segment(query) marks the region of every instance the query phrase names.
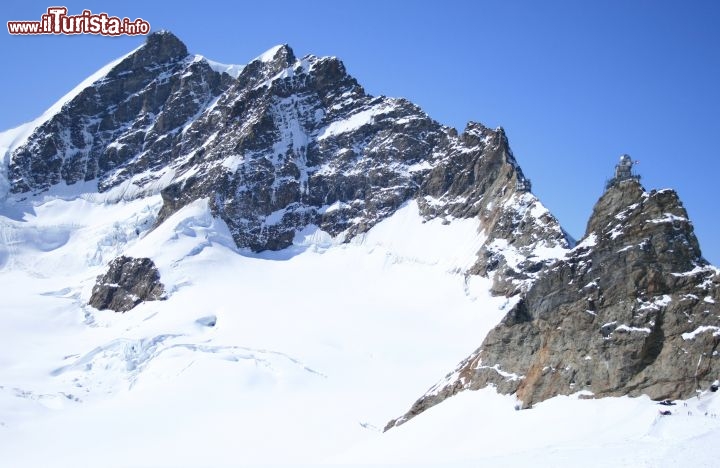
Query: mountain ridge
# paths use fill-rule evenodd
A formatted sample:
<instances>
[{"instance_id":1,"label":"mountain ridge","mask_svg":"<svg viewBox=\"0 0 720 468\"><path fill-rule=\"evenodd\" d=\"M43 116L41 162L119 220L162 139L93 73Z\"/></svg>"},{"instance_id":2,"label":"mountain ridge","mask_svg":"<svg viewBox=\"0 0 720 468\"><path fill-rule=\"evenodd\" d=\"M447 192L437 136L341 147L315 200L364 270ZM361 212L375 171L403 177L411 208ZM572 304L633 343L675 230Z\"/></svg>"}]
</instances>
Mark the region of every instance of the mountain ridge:
<instances>
[{"instance_id":1,"label":"mountain ridge","mask_svg":"<svg viewBox=\"0 0 720 468\"><path fill-rule=\"evenodd\" d=\"M124 197L136 197L159 192L164 200L157 224L193 200L208 198L213 212L228 224L238 247L255 251L284 249L292 244L296 233L311 224L345 241L369 229L410 199L417 199L423 216L452 219L482 216L489 242L472 273L494 274L497 293L512 295L526 287L538 271L570 245L558 222L522 184L527 181L513 156L503 129L492 130L472 121L462 134L438 123L406 99L369 96L337 58L308 56L298 60L289 45L276 46L241 68L236 78L214 70L205 59L189 54L185 46L169 32L150 35L145 46L128 55L103 78L64 105L61 111L34 131L26 143L12 150L8 171L11 192L20 197L44 191L59 183L96 182L99 193L121 188Z\"/></svg>"},{"instance_id":2,"label":"mountain ridge","mask_svg":"<svg viewBox=\"0 0 720 468\"><path fill-rule=\"evenodd\" d=\"M177 214L201 204L225 225L237 251L254 254L292 248L303 233L315 229L339 244L352 241L412 204L424 221L451 224L470 219L478 221L478 250L467 266L456 268L467 282L477 276L489 279L491 295L507 297L505 318L486 336L479 336L482 345L417 401L406 414L388 424L387 429L400 424L461 391L493 386L502 393L517 394L525 408L550 397L581 391L597 396L646 393L656 398L684 398L711 382L718 369L715 358L720 326L715 317L718 272L703 260L685 209L674 191L645 191L636 180L618 180L603 194L588 222L588 232L577 245L531 191L530 182L517 163L504 130L470 121L462 133L440 124L407 99L369 95L337 57L296 56L288 44L276 46L244 66L226 66L189 53L183 43L170 32L150 34L145 45L121 58L102 76L72 97L24 138L11 141L4 155L8 206L31 202L59 187L117 195L106 199L131 201L153 196L159 198L159 210L145 217L135 236L160 228ZM111 299L126 264L148 276L138 288L151 299L165 298L162 278L149 257L132 259L119 254L98 281L97 307L128 313L143 300L128 283L116 301ZM679 350L690 349L686 354L708 358L702 373Z\"/></svg>"}]
</instances>

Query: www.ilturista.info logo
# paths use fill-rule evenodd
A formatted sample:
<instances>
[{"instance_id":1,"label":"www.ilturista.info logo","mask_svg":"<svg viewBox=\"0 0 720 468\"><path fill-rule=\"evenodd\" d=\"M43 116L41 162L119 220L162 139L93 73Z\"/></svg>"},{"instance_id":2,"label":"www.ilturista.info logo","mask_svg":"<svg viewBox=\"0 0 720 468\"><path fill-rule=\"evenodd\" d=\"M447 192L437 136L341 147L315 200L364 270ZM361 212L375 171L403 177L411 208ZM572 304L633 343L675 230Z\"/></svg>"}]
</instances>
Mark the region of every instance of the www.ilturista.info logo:
<instances>
[{"instance_id":1,"label":"www.ilturista.info logo","mask_svg":"<svg viewBox=\"0 0 720 468\"><path fill-rule=\"evenodd\" d=\"M106 13L94 14L89 10L84 10L80 15L67 15L67 7L49 7L46 14L41 15L41 21L8 21L7 25L9 34L22 35L53 34L92 34L112 36L129 35L147 35L150 31L150 23L139 18L132 21L127 18L121 18L107 15Z\"/></svg>"}]
</instances>

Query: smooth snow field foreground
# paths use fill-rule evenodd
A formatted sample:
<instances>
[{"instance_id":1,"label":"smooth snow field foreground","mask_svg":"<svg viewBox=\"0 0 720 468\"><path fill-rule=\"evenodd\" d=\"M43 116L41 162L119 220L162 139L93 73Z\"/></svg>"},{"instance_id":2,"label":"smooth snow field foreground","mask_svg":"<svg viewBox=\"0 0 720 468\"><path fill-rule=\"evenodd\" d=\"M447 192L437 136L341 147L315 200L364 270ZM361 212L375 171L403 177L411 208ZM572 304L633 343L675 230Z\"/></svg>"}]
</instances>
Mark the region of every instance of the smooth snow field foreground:
<instances>
[{"instance_id":1,"label":"smooth snow field foreground","mask_svg":"<svg viewBox=\"0 0 720 468\"><path fill-rule=\"evenodd\" d=\"M531 410L515 411L515 398L496 394L493 389L462 393L386 434L380 430L476 348L513 302L488 295L489 281L464 275L483 240L475 220L423 221L412 202L367 233L345 244L312 227L297 235L295 246L280 252L253 254L236 250L224 223L211 217L206 200L192 203L151 231L161 204L159 196L113 203L95 194L6 206L0 219L0 466L225 466L269 464L390 464L460 466L719 466L720 401L713 392L672 407L673 416L659 416L660 406L646 398L589 400L561 396L537 405ZM124 314L92 309L86 305L96 276L105 271L107 263L119 254L151 257L159 268L169 299L145 303Z\"/></svg>"}]
</instances>

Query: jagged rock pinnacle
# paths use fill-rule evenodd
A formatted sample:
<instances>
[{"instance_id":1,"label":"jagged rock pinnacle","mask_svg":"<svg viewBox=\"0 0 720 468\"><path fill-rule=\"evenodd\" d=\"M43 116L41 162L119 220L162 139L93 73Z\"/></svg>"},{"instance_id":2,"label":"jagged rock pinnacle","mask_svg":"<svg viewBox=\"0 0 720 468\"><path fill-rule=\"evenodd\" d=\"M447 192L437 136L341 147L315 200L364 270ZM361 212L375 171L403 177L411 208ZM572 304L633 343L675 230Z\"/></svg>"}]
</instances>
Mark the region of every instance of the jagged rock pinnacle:
<instances>
[{"instance_id":1,"label":"jagged rock pinnacle","mask_svg":"<svg viewBox=\"0 0 720 468\"><path fill-rule=\"evenodd\" d=\"M400 424L460 391L477 389L493 384L501 393L516 393L526 407L553 396L581 391L593 396L647 395L655 399L688 398L714 381L720 371L720 361L715 350L720 342L720 273L702 259L692 225L676 193L671 190L645 192L634 177L610 185L595 206L585 236L567 256L544 271L498 326L489 333L479 349L460 364L453 374L454 378L440 382L416 402L405 415L389 423L387 428Z\"/></svg>"},{"instance_id":2,"label":"jagged rock pinnacle","mask_svg":"<svg viewBox=\"0 0 720 468\"><path fill-rule=\"evenodd\" d=\"M638 181L634 179L628 179L616 183L612 186L608 187L601 197L595 205L591 216L587 224L585 236L593 232L600 230L602 226L612 221L614 216L624 210L629 206L635 203L639 203L645 194L645 191Z\"/></svg>"},{"instance_id":3,"label":"jagged rock pinnacle","mask_svg":"<svg viewBox=\"0 0 720 468\"><path fill-rule=\"evenodd\" d=\"M161 31L153 33L148 36L145 44L136 53L131 56L133 67L137 68L151 65L176 61L185 58L188 54L187 46L172 33L168 31Z\"/></svg>"},{"instance_id":4,"label":"jagged rock pinnacle","mask_svg":"<svg viewBox=\"0 0 720 468\"><path fill-rule=\"evenodd\" d=\"M279 46L273 55L272 60L276 62L284 67L289 67L297 60L295 55L291 47L287 44L283 44Z\"/></svg>"}]
</instances>

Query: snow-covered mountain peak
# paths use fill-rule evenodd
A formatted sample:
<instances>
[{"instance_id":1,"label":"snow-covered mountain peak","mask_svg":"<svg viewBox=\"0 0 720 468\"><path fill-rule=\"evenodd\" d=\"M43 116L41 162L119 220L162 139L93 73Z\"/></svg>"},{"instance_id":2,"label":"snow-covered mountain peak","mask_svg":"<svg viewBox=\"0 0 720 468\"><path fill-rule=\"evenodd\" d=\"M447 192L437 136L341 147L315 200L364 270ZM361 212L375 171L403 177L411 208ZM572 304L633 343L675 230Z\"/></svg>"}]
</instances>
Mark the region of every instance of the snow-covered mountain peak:
<instances>
[{"instance_id":1,"label":"snow-covered mountain peak","mask_svg":"<svg viewBox=\"0 0 720 468\"><path fill-rule=\"evenodd\" d=\"M258 60L262 62L282 61L288 66L295 61L295 56L293 51L288 44L281 44L273 47L261 54L252 61Z\"/></svg>"},{"instance_id":2,"label":"snow-covered mountain peak","mask_svg":"<svg viewBox=\"0 0 720 468\"><path fill-rule=\"evenodd\" d=\"M182 59L188 56L188 51L186 45L172 33L168 31L162 31L150 34L147 38L145 43L132 56L132 65L136 67L157 65Z\"/></svg>"},{"instance_id":3,"label":"snow-covered mountain peak","mask_svg":"<svg viewBox=\"0 0 720 468\"><path fill-rule=\"evenodd\" d=\"M107 200L130 199L161 193L163 202L158 223L194 200L207 199L214 214L226 222L238 247L256 251L283 249L293 244L297 233L313 225L332 236L348 240L366 231L414 198L425 218L441 217L447 221L480 215L484 221L480 227L493 251L483 255L474 271L486 275L509 262L522 279L496 291L511 294L523 288L522 256L533 250L540 238L549 248L569 246L556 220L548 213L544 223L523 223L524 213L542 212L527 207L538 203L515 161L504 132L471 122L461 136L436 122L408 100L368 95L337 58L308 55L298 60L288 45L274 47L242 67L217 64L198 55L189 55L183 43L169 32L150 35L145 45L126 56L69 101L54 117L32 131L26 142L9 150L7 180L13 202L61 185L83 191L94 184ZM549 234L521 234L539 228ZM506 242L520 234L521 241ZM514 192L528 194L513 198Z\"/></svg>"},{"instance_id":4,"label":"snow-covered mountain peak","mask_svg":"<svg viewBox=\"0 0 720 468\"><path fill-rule=\"evenodd\" d=\"M375 447L433 425L413 422L381 436L378 428L459 361L461 365L424 395L402 422L457 392L492 383L530 403L586 385L583 395L620 394L628 388L685 395L698 382L707 383L716 359L707 349L717 340L718 271L702 262L685 212L672 192L609 194L592 220L593 231L575 250L556 218L541 204L514 156L504 130L470 122L462 133L438 123L407 99L368 95L337 57L296 56L287 45L275 47L243 66L225 65L189 53L176 36L164 31L88 80L35 125L4 133L0 186L8 195L0 204L0 279L5 287L0 328L0 442L5 460L37 457L37 466L49 463L27 446L53 446L52 454L83 454L92 466L110 450L100 442L124 437L133 448L115 461L118 465L223 465L242 449L243 463L338 461L367 442ZM421 416L477 443L478 433L464 434L449 421L454 407L467 421L467 393ZM518 401L486 390L472 396L507 409L522 429L534 417L511 411ZM622 401L643 419L637 426L653 435L653 403ZM92 444L76 435L89 426L98 431ZM268 439L289 449L267 454ZM616 368L602 363L628 355ZM617 409L608 420L625 421ZM175 425L180 410L188 425ZM323 445L305 444L299 433ZM689 402L695 408L713 408L706 403ZM664 377L660 384L644 367Z\"/></svg>"}]
</instances>

